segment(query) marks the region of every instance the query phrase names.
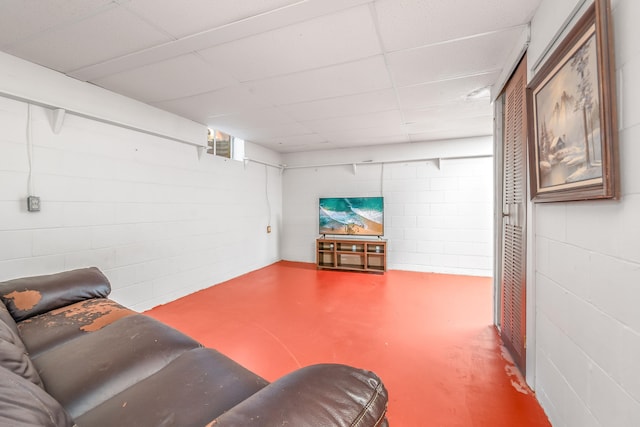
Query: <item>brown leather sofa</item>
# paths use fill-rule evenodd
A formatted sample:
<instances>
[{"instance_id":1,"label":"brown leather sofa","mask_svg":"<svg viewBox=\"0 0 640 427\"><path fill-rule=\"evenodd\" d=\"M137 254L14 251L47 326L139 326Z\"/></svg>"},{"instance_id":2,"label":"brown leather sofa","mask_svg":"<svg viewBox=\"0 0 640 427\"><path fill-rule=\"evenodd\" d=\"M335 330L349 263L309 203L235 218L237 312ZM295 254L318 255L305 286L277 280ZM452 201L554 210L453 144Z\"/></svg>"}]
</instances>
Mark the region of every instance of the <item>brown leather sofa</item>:
<instances>
[{"instance_id":1,"label":"brown leather sofa","mask_svg":"<svg viewBox=\"0 0 640 427\"><path fill-rule=\"evenodd\" d=\"M15 279L0 284L0 425L21 426L207 426L359 426L386 426L387 393L380 379L374 373L343 365L329 364L304 367L270 383L215 350L206 348L187 336L149 317L130 310L107 298L111 289L107 278L96 268L87 268L50 275Z\"/></svg>"}]
</instances>

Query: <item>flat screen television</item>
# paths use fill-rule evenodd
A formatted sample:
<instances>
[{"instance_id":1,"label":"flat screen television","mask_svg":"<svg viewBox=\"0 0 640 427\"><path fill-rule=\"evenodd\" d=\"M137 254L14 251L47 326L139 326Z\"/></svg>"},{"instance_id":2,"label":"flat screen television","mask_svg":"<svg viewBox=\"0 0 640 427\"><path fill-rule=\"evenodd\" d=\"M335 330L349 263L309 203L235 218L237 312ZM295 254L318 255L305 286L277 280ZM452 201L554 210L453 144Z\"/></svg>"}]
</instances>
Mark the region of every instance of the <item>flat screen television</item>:
<instances>
[{"instance_id":1,"label":"flat screen television","mask_svg":"<svg viewBox=\"0 0 640 427\"><path fill-rule=\"evenodd\" d=\"M380 236L384 235L384 206L383 197L351 197L347 198L319 198L319 234L326 235L347 235Z\"/></svg>"}]
</instances>

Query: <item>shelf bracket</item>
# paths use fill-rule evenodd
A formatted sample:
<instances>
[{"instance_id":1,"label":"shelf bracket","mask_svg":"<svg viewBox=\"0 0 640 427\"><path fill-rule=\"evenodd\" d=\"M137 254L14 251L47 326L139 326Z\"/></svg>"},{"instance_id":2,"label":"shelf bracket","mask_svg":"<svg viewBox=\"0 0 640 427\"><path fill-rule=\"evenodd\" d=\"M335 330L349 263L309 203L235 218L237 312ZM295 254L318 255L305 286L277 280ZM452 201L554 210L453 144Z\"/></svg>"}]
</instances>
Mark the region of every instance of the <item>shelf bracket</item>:
<instances>
[{"instance_id":1,"label":"shelf bracket","mask_svg":"<svg viewBox=\"0 0 640 427\"><path fill-rule=\"evenodd\" d=\"M62 108L57 108L53 110L52 115L52 120L51 124L52 130L54 134L59 134L61 130L64 120L66 114L66 110Z\"/></svg>"},{"instance_id":2,"label":"shelf bracket","mask_svg":"<svg viewBox=\"0 0 640 427\"><path fill-rule=\"evenodd\" d=\"M358 164L354 163L352 165L353 170L353 174L356 175L357 173L357 165Z\"/></svg>"}]
</instances>

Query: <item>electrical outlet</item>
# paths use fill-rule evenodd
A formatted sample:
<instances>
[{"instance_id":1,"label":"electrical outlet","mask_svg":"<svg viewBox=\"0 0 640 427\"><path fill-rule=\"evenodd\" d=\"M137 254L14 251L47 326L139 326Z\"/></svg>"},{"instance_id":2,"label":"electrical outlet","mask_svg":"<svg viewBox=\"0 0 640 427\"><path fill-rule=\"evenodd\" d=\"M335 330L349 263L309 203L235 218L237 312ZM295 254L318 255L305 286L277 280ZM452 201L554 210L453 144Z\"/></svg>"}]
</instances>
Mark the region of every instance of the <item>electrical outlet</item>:
<instances>
[{"instance_id":1,"label":"electrical outlet","mask_svg":"<svg viewBox=\"0 0 640 427\"><path fill-rule=\"evenodd\" d=\"M40 203L40 197L34 196L28 196L27 201L27 207L29 212L35 212L40 211L41 204Z\"/></svg>"},{"instance_id":2,"label":"electrical outlet","mask_svg":"<svg viewBox=\"0 0 640 427\"><path fill-rule=\"evenodd\" d=\"M272 229L271 231L271 226L269 226L271 225L267 226L267 233L271 233Z\"/></svg>"}]
</instances>

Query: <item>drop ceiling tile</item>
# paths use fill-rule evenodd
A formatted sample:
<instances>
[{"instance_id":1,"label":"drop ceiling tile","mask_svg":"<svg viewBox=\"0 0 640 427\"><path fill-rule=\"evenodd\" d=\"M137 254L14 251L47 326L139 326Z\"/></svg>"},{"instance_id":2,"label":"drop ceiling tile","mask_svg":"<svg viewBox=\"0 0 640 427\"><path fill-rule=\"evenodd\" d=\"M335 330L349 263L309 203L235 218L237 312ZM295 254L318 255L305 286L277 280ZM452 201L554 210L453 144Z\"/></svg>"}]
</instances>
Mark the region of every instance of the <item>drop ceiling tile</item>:
<instances>
[{"instance_id":1,"label":"drop ceiling tile","mask_svg":"<svg viewBox=\"0 0 640 427\"><path fill-rule=\"evenodd\" d=\"M300 139L292 138L292 140L275 142L271 141L267 141L264 145L269 148L280 153L293 153L315 151L338 148L336 145L331 143L316 136L308 139Z\"/></svg>"},{"instance_id":2,"label":"drop ceiling tile","mask_svg":"<svg viewBox=\"0 0 640 427\"><path fill-rule=\"evenodd\" d=\"M10 45L23 39L64 24L69 24L76 21L81 20L90 15L117 6L112 0L69 0L62 2L55 2L48 0L3 0L1 8L2 22L0 26L0 48Z\"/></svg>"},{"instance_id":3,"label":"drop ceiling tile","mask_svg":"<svg viewBox=\"0 0 640 427\"><path fill-rule=\"evenodd\" d=\"M119 6L91 16L72 24L57 28L13 46L6 51L14 55L40 64L59 71L66 72L85 66L137 51L170 40L167 36Z\"/></svg>"},{"instance_id":4,"label":"drop ceiling tile","mask_svg":"<svg viewBox=\"0 0 640 427\"><path fill-rule=\"evenodd\" d=\"M490 72L497 72L501 70L508 55L513 48L513 42L521 35L521 28L513 28L507 30L453 42L392 53L388 57L390 69L396 86L400 87L450 79Z\"/></svg>"},{"instance_id":5,"label":"drop ceiling tile","mask_svg":"<svg viewBox=\"0 0 640 427\"><path fill-rule=\"evenodd\" d=\"M419 133L410 133L410 142L418 142L440 140L452 139L492 135L493 133L492 122L491 118L479 118L467 119L464 124L456 124L455 121L444 124Z\"/></svg>"},{"instance_id":6,"label":"drop ceiling tile","mask_svg":"<svg viewBox=\"0 0 640 427\"><path fill-rule=\"evenodd\" d=\"M258 140L259 141L281 141L287 139L291 139L299 137L303 138L312 133L304 126L297 123L288 123L290 124L274 125L270 125L267 127L259 127L247 129L236 129L234 135L239 136L247 140L254 141Z\"/></svg>"},{"instance_id":7,"label":"drop ceiling tile","mask_svg":"<svg viewBox=\"0 0 640 427\"><path fill-rule=\"evenodd\" d=\"M235 114L242 111L255 110L261 108L267 108L269 104L254 96L249 89L241 85L237 85L197 95L174 100L152 103L156 107L165 109L179 115L190 118L200 123L207 123L208 118L218 116Z\"/></svg>"},{"instance_id":8,"label":"drop ceiling tile","mask_svg":"<svg viewBox=\"0 0 640 427\"><path fill-rule=\"evenodd\" d=\"M473 100L465 100L453 103L437 105L419 109L407 110L404 111L404 117L407 123L414 121L419 121L428 118L437 121L447 117L459 118L479 116L483 116L492 114L492 106L490 102L490 97Z\"/></svg>"},{"instance_id":9,"label":"drop ceiling tile","mask_svg":"<svg viewBox=\"0 0 640 427\"><path fill-rule=\"evenodd\" d=\"M180 38L256 16L284 7L299 3L299 0L191 0L187 1L163 0L129 0L125 5L143 16L151 22L160 27L176 38Z\"/></svg>"},{"instance_id":10,"label":"drop ceiling tile","mask_svg":"<svg viewBox=\"0 0 640 427\"><path fill-rule=\"evenodd\" d=\"M406 143L410 142L409 136L405 134L399 135L371 137L364 139L360 140L356 140L355 144L362 146L382 145ZM348 144L344 146L349 147L348 141L344 141Z\"/></svg>"},{"instance_id":11,"label":"drop ceiling tile","mask_svg":"<svg viewBox=\"0 0 640 427\"><path fill-rule=\"evenodd\" d=\"M267 142L262 145L268 148L280 153L290 153L307 151L315 151L328 148L326 143L311 143L293 142L286 144Z\"/></svg>"},{"instance_id":12,"label":"drop ceiling tile","mask_svg":"<svg viewBox=\"0 0 640 427\"><path fill-rule=\"evenodd\" d=\"M279 152L290 152L295 151L313 149L317 150L326 147L327 141L322 137L313 133L305 134L285 136L275 136L265 135L260 138L261 144ZM246 140L253 140L249 136Z\"/></svg>"},{"instance_id":13,"label":"drop ceiling tile","mask_svg":"<svg viewBox=\"0 0 640 427\"><path fill-rule=\"evenodd\" d=\"M369 113L392 110L397 107L396 95L392 89L384 90L320 100L287 105L280 107L282 111L287 113L296 120L303 121L317 120L343 116Z\"/></svg>"},{"instance_id":14,"label":"drop ceiling tile","mask_svg":"<svg viewBox=\"0 0 640 427\"><path fill-rule=\"evenodd\" d=\"M320 143L326 142L325 138L315 133L288 135L284 136L264 136L263 141L275 146L280 145L288 146L295 145L322 144Z\"/></svg>"},{"instance_id":15,"label":"drop ceiling tile","mask_svg":"<svg viewBox=\"0 0 640 427\"><path fill-rule=\"evenodd\" d=\"M196 54L189 54L115 74L104 78L97 79L91 82L106 88L146 102L157 102L186 97L208 92L222 88L237 85L237 82L218 67L211 65Z\"/></svg>"},{"instance_id":16,"label":"drop ceiling tile","mask_svg":"<svg viewBox=\"0 0 640 427\"><path fill-rule=\"evenodd\" d=\"M541 0L486 0L480 1L458 0L377 0L375 3L382 40L387 51L393 51L417 47L486 32L523 25L530 21Z\"/></svg>"},{"instance_id":17,"label":"drop ceiling tile","mask_svg":"<svg viewBox=\"0 0 640 427\"><path fill-rule=\"evenodd\" d=\"M399 126L394 128L383 126L385 127L379 127L359 129L350 129L338 131L326 131L319 134L328 141L336 143L337 142L344 143L350 141L356 143L365 143L368 141L390 141L399 142L398 139L402 139L402 142L408 142L408 134Z\"/></svg>"},{"instance_id":18,"label":"drop ceiling tile","mask_svg":"<svg viewBox=\"0 0 640 427\"><path fill-rule=\"evenodd\" d=\"M430 124L426 123L419 123L412 125L406 127L407 131L410 136L427 134L428 133L447 132L452 136L458 131L459 137L478 136L489 135L493 133L493 120L492 116L485 116L483 117L474 117L461 119L457 119L448 118L434 122Z\"/></svg>"},{"instance_id":19,"label":"drop ceiling tile","mask_svg":"<svg viewBox=\"0 0 640 427\"><path fill-rule=\"evenodd\" d=\"M429 129L453 126L464 127L466 123L470 120L475 123L477 118L480 121L486 120L489 125L493 127L493 110L488 98L472 101L465 101L418 110L405 111L404 115L406 131L412 134L424 132Z\"/></svg>"},{"instance_id":20,"label":"drop ceiling tile","mask_svg":"<svg viewBox=\"0 0 640 427\"><path fill-rule=\"evenodd\" d=\"M395 135L357 136L337 134L334 134L328 142L331 146L331 148L340 148L361 147L377 145L397 144L410 142L410 138L406 135L402 134Z\"/></svg>"},{"instance_id":21,"label":"drop ceiling tile","mask_svg":"<svg viewBox=\"0 0 640 427\"><path fill-rule=\"evenodd\" d=\"M299 23L220 45L199 52L206 58L225 67L235 78L243 82L262 79L366 58L381 53L377 35L368 6L360 6Z\"/></svg>"},{"instance_id":22,"label":"drop ceiling tile","mask_svg":"<svg viewBox=\"0 0 640 427\"><path fill-rule=\"evenodd\" d=\"M416 109L449 103L456 101L464 101L472 91L492 86L498 78L501 73L496 71L478 75L428 83L400 88L397 90L400 104L403 109Z\"/></svg>"},{"instance_id":23,"label":"drop ceiling tile","mask_svg":"<svg viewBox=\"0 0 640 427\"><path fill-rule=\"evenodd\" d=\"M354 129L373 128L387 126L396 130L401 128L403 120L399 110L392 110L390 111L380 112L360 115L337 117L319 120L303 122L305 126L318 133Z\"/></svg>"},{"instance_id":24,"label":"drop ceiling tile","mask_svg":"<svg viewBox=\"0 0 640 427\"><path fill-rule=\"evenodd\" d=\"M391 88L391 83L382 54L370 58L343 64L253 82L249 84L254 93L266 101L278 106L283 105L303 102L307 102L380 90Z\"/></svg>"},{"instance_id":25,"label":"drop ceiling tile","mask_svg":"<svg viewBox=\"0 0 640 427\"><path fill-rule=\"evenodd\" d=\"M212 117L206 121L209 125L222 130L228 129L232 129L237 132L242 129L246 130L250 129L263 128L267 129L275 126L295 124L292 119L275 108L267 108L259 110L245 111L234 114L222 116Z\"/></svg>"}]
</instances>

